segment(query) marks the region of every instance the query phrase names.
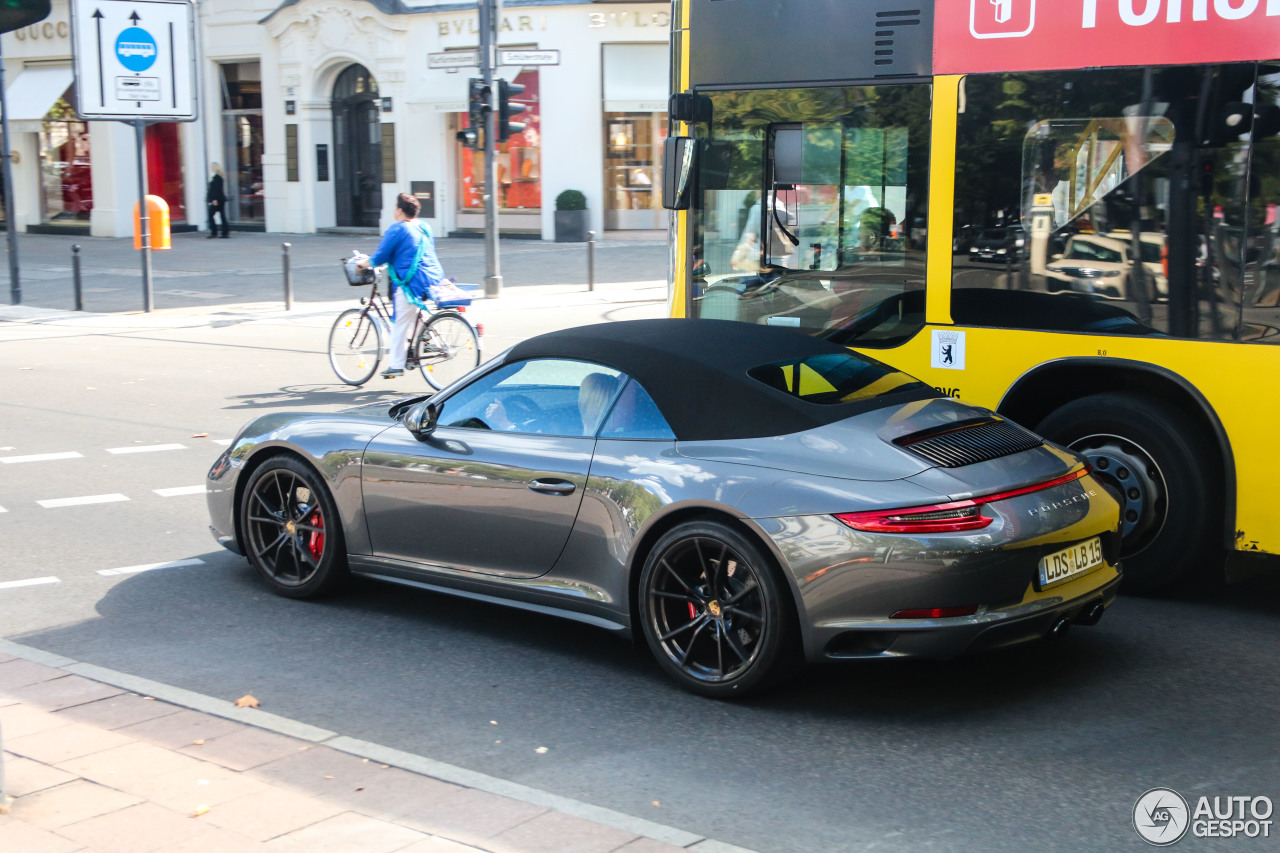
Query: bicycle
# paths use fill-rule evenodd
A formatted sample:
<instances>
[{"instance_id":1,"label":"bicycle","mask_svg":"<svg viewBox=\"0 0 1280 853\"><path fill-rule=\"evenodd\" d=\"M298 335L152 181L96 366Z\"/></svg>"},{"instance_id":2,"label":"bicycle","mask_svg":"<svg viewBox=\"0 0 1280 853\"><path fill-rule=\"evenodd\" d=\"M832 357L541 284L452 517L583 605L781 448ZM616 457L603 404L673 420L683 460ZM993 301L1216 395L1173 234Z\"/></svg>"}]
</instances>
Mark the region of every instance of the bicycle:
<instances>
[{"instance_id":1,"label":"bicycle","mask_svg":"<svg viewBox=\"0 0 1280 853\"><path fill-rule=\"evenodd\" d=\"M390 335L392 311L390 289L383 295L379 288L387 279L385 269L356 271L354 262L359 255L342 260L349 284L356 286L371 285L371 295L361 297L362 308L345 309L337 318L330 332L328 350L331 366L340 380L349 385L361 386L375 374L383 356L389 352L386 342ZM439 391L480 364L480 329L462 314L470 300L436 302L428 298L425 311L419 308L409 340L414 341L406 360L406 370L420 369L430 387Z\"/></svg>"}]
</instances>

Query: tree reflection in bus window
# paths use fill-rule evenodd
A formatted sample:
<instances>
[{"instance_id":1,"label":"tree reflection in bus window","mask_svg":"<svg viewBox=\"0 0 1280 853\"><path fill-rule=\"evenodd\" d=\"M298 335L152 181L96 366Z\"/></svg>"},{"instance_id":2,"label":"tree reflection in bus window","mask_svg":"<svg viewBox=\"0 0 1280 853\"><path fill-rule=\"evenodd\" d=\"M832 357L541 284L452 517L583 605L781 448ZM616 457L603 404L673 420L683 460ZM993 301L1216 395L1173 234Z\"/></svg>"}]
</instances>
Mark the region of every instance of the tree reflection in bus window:
<instances>
[{"instance_id":1,"label":"tree reflection in bus window","mask_svg":"<svg viewBox=\"0 0 1280 853\"><path fill-rule=\"evenodd\" d=\"M1276 274L1276 211L1280 198L1279 106L1280 66L1230 65L968 76L963 83L958 122L952 313L958 323L1067 331L1280 342L1280 278ZM1022 246L998 246L980 237L985 228L1023 234Z\"/></svg>"},{"instance_id":2,"label":"tree reflection in bus window","mask_svg":"<svg viewBox=\"0 0 1280 853\"><path fill-rule=\"evenodd\" d=\"M698 127L703 141L699 180L701 194L692 214L695 263L692 310L694 316L789 326L844 342L868 346L892 346L910 337L923 326L930 86L916 83L898 85L710 93L712 121Z\"/></svg>"}]
</instances>

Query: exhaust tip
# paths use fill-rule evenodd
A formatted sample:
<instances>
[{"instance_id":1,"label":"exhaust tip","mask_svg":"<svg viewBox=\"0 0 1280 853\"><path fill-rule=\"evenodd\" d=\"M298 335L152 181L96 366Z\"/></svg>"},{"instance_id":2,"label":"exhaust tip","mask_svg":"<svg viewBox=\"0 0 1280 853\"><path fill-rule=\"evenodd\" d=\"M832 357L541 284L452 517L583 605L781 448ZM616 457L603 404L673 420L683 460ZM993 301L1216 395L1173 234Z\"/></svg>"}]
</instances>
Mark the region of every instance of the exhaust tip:
<instances>
[{"instance_id":1,"label":"exhaust tip","mask_svg":"<svg viewBox=\"0 0 1280 853\"><path fill-rule=\"evenodd\" d=\"M1083 613L1076 619L1077 623L1087 626L1092 626L1097 624L1105 612L1105 605L1101 602L1096 602L1084 609Z\"/></svg>"},{"instance_id":2,"label":"exhaust tip","mask_svg":"<svg viewBox=\"0 0 1280 853\"><path fill-rule=\"evenodd\" d=\"M1048 634L1049 638L1055 638L1064 636L1069 628L1071 623L1069 618L1064 616L1058 619L1051 628Z\"/></svg>"}]
</instances>

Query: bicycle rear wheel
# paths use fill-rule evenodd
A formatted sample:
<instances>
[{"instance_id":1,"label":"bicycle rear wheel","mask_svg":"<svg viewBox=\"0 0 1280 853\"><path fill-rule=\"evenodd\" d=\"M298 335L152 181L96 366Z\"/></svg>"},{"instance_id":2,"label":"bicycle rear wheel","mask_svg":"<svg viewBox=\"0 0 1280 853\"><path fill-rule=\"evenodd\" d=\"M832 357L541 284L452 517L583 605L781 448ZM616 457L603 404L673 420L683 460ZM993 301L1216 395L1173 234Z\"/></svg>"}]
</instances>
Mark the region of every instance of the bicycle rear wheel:
<instances>
[{"instance_id":1,"label":"bicycle rear wheel","mask_svg":"<svg viewBox=\"0 0 1280 853\"><path fill-rule=\"evenodd\" d=\"M475 328L462 316L454 312L444 312L435 315L423 328L413 345L422 374L430 386L437 390L442 389L477 366L480 361L480 346Z\"/></svg>"},{"instance_id":2,"label":"bicycle rear wheel","mask_svg":"<svg viewBox=\"0 0 1280 853\"><path fill-rule=\"evenodd\" d=\"M371 314L361 309L348 309L339 315L330 332L328 350L331 366L340 380L354 386L361 386L372 377L377 369L383 347L383 331L381 326Z\"/></svg>"}]
</instances>

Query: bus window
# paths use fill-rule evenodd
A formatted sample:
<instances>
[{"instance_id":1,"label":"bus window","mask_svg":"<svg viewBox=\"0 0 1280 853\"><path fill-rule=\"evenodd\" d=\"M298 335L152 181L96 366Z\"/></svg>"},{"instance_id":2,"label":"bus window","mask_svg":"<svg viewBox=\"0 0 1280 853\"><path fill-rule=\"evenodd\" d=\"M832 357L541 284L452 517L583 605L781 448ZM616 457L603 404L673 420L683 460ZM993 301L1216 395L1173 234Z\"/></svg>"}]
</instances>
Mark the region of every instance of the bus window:
<instances>
[{"instance_id":1,"label":"bus window","mask_svg":"<svg viewBox=\"0 0 1280 853\"><path fill-rule=\"evenodd\" d=\"M924 83L900 85L710 93L711 120L699 126L699 135L730 156L700 159L699 195L692 214L694 252L701 262L693 280L691 316L788 326L861 346L893 346L922 329L930 87Z\"/></svg>"},{"instance_id":2,"label":"bus window","mask_svg":"<svg viewBox=\"0 0 1280 853\"><path fill-rule=\"evenodd\" d=\"M1063 331L1170 336L1219 340L1264 340L1270 320L1242 317L1242 296L1259 277L1248 268L1266 237L1250 220L1266 221L1265 202L1253 202L1257 215L1246 210L1246 195L1261 189L1256 170L1270 168L1260 153L1267 143L1250 144L1250 116L1255 91L1274 92L1271 86L1256 86L1254 64L977 75L965 77L958 121L956 169L956 233L979 233L953 265L952 316L959 323ZM1016 230L1025 236L1020 246L982 239L990 229ZM1020 161L1020 171L1003 166Z\"/></svg>"},{"instance_id":3,"label":"bus window","mask_svg":"<svg viewBox=\"0 0 1280 853\"><path fill-rule=\"evenodd\" d=\"M1246 340L1280 344L1280 63L1261 65L1257 85L1246 100L1253 104L1252 138L1253 142L1250 165L1250 189L1247 215L1248 233L1244 250L1244 286L1241 337Z\"/></svg>"}]
</instances>

